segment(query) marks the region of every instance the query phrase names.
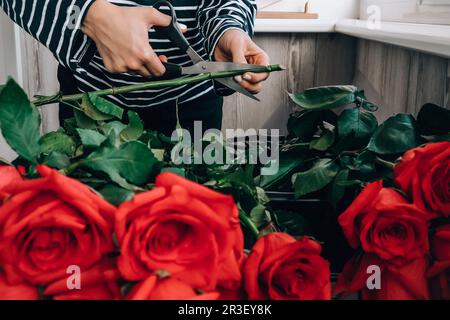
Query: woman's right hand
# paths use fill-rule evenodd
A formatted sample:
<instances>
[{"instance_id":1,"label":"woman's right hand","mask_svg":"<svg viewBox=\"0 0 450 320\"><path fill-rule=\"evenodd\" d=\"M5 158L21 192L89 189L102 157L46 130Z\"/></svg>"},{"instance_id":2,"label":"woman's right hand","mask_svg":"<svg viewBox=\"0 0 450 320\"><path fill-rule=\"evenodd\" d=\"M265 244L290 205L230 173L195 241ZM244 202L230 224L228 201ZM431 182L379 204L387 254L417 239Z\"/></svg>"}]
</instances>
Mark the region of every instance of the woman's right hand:
<instances>
[{"instance_id":1,"label":"woman's right hand","mask_svg":"<svg viewBox=\"0 0 450 320\"><path fill-rule=\"evenodd\" d=\"M167 62L167 57L157 55L149 44L148 30L155 26L168 26L171 21L171 17L162 13L151 7L122 7L112 4L105 0L96 0L89 10L86 16L81 30L94 41L108 71L115 73L134 72L146 77L157 77L162 76L165 72L165 68L161 61ZM186 26L180 25L182 31L186 31Z\"/></svg>"}]
</instances>

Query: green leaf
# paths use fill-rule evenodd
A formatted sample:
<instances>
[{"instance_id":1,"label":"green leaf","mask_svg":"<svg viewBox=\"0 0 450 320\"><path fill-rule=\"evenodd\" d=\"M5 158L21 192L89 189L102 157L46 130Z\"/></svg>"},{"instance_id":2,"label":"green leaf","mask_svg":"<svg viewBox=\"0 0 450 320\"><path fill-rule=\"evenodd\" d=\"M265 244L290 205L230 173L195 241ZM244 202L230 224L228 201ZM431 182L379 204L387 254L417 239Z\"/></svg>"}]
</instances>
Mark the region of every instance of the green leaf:
<instances>
[{"instance_id":1,"label":"green leaf","mask_svg":"<svg viewBox=\"0 0 450 320\"><path fill-rule=\"evenodd\" d=\"M148 182L153 168L157 161L152 152L148 149L146 145L141 142L135 141L131 141L123 144L118 147L112 146L108 144L104 145L89 155L86 159L82 160L80 164L85 167L107 174L109 178L123 188L134 190L134 186L129 184L142 185Z\"/></svg>"},{"instance_id":2,"label":"green leaf","mask_svg":"<svg viewBox=\"0 0 450 320\"><path fill-rule=\"evenodd\" d=\"M376 158L376 154L368 150L365 150L359 154L355 159L354 162L354 166L355 164L357 170L359 170L360 174L360 178L366 181L369 181L375 179L376 177L377 172L375 164Z\"/></svg>"},{"instance_id":3,"label":"green leaf","mask_svg":"<svg viewBox=\"0 0 450 320\"><path fill-rule=\"evenodd\" d=\"M348 169L344 169L339 171L339 172L336 176L331 186L330 191L329 198L331 203L335 205L344 197L346 186L341 185L341 182L346 182L348 179L350 171Z\"/></svg>"},{"instance_id":4,"label":"green leaf","mask_svg":"<svg viewBox=\"0 0 450 320\"><path fill-rule=\"evenodd\" d=\"M119 121L113 121L104 124L101 126L101 130L104 134L106 136L110 136L112 131L113 132L114 132L117 137L119 137L121 132L126 128L126 125Z\"/></svg>"},{"instance_id":5,"label":"green leaf","mask_svg":"<svg viewBox=\"0 0 450 320\"><path fill-rule=\"evenodd\" d=\"M71 164L69 157L66 154L58 152L52 152L46 156L43 161L43 164L45 164L50 167L55 168L59 170L66 168Z\"/></svg>"},{"instance_id":6,"label":"green leaf","mask_svg":"<svg viewBox=\"0 0 450 320\"><path fill-rule=\"evenodd\" d=\"M347 145L348 148L354 149L358 149L366 147L371 137L378 127L378 123L376 118L372 113L364 112L359 108L344 110L338 118L337 127L338 134L340 139L343 139L349 136L353 133L351 141L351 144Z\"/></svg>"},{"instance_id":7,"label":"green leaf","mask_svg":"<svg viewBox=\"0 0 450 320\"><path fill-rule=\"evenodd\" d=\"M275 186L281 181L285 178L302 163L303 160L289 157L285 158L281 157L279 160L279 168L276 175L261 175L258 183L261 188L268 190Z\"/></svg>"},{"instance_id":8,"label":"green leaf","mask_svg":"<svg viewBox=\"0 0 450 320\"><path fill-rule=\"evenodd\" d=\"M329 86L325 87L320 87L308 89L298 94L288 94L294 103L305 109L312 110L318 110L331 109L347 105L355 102L357 90L356 86Z\"/></svg>"},{"instance_id":9,"label":"green leaf","mask_svg":"<svg viewBox=\"0 0 450 320\"><path fill-rule=\"evenodd\" d=\"M128 125L120 134L120 138L125 141L137 140L141 137L144 131L144 125L142 121L137 113L132 111L128 111L129 124Z\"/></svg>"},{"instance_id":10,"label":"green leaf","mask_svg":"<svg viewBox=\"0 0 450 320\"><path fill-rule=\"evenodd\" d=\"M328 185L336 176L340 168L335 162L331 159L324 158L317 161L312 168L306 171L297 173L292 176L292 182L294 186L295 196L299 198L305 195L322 189Z\"/></svg>"},{"instance_id":11,"label":"green leaf","mask_svg":"<svg viewBox=\"0 0 450 320\"><path fill-rule=\"evenodd\" d=\"M334 143L336 138L335 133L332 131L326 131L322 136L312 141L310 145L310 148L318 151L325 151L329 149Z\"/></svg>"},{"instance_id":12,"label":"green leaf","mask_svg":"<svg viewBox=\"0 0 450 320\"><path fill-rule=\"evenodd\" d=\"M40 153L47 155L52 152L56 152L63 153L67 155L73 155L76 145L74 139L61 131L57 131L48 133L40 138L39 142L40 148Z\"/></svg>"},{"instance_id":13,"label":"green leaf","mask_svg":"<svg viewBox=\"0 0 450 320\"><path fill-rule=\"evenodd\" d=\"M40 130L40 125L41 121L39 112L30 102L26 94L14 80L10 78L7 83L2 89L0 93L0 125L3 136L12 149L23 158L33 163L37 163L37 156L40 150L39 144Z\"/></svg>"},{"instance_id":14,"label":"green leaf","mask_svg":"<svg viewBox=\"0 0 450 320\"><path fill-rule=\"evenodd\" d=\"M309 222L304 216L297 212L286 211L282 210L278 210L274 212L274 218L276 223L280 229L280 231L287 233L294 237L307 236L312 235L313 229Z\"/></svg>"},{"instance_id":15,"label":"green leaf","mask_svg":"<svg viewBox=\"0 0 450 320\"><path fill-rule=\"evenodd\" d=\"M99 192L107 201L116 206L118 206L122 203L132 199L134 195L132 191L122 188L113 184L109 184L102 188Z\"/></svg>"},{"instance_id":16,"label":"green leaf","mask_svg":"<svg viewBox=\"0 0 450 320\"><path fill-rule=\"evenodd\" d=\"M404 114L400 114L387 119L376 131L369 142L368 149L378 154L399 154L415 147L419 146L422 142L417 132L415 119L410 115Z\"/></svg>"},{"instance_id":17,"label":"green leaf","mask_svg":"<svg viewBox=\"0 0 450 320\"><path fill-rule=\"evenodd\" d=\"M291 115L288 121L287 128L290 134L298 138L302 141L309 141L316 132L317 132L319 124L323 123L322 122L322 113L317 111L302 111Z\"/></svg>"},{"instance_id":18,"label":"green leaf","mask_svg":"<svg viewBox=\"0 0 450 320\"><path fill-rule=\"evenodd\" d=\"M86 116L92 120L97 121L103 121L110 120L114 118L114 116L104 113L97 109L91 101L88 94L84 94L80 106L81 109L85 116Z\"/></svg>"},{"instance_id":19,"label":"green leaf","mask_svg":"<svg viewBox=\"0 0 450 320\"><path fill-rule=\"evenodd\" d=\"M259 204L253 208L250 213L250 218L259 230L261 228L271 221L270 216L267 211L265 206L260 204Z\"/></svg>"},{"instance_id":20,"label":"green leaf","mask_svg":"<svg viewBox=\"0 0 450 320\"><path fill-rule=\"evenodd\" d=\"M102 113L113 117L118 119L122 119L123 115L123 110L122 108L107 100L99 96L94 93L88 93L88 96L90 101L95 108Z\"/></svg>"},{"instance_id":21,"label":"green leaf","mask_svg":"<svg viewBox=\"0 0 450 320\"><path fill-rule=\"evenodd\" d=\"M425 104L420 111L418 115L417 121L419 130L422 135L442 135L450 133L450 110L443 108L433 104Z\"/></svg>"},{"instance_id":22,"label":"green leaf","mask_svg":"<svg viewBox=\"0 0 450 320\"><path fill-rule=\"evenodd\" d=\"M147 144L148 144L149 148L154 149L164 149L164 144L159 137L158 133L154 131L147 131L143 133L143 135L139 139Z\"/></svg>"},{"instance_id":23,"label":"green leaf","mask_svg":"<svg viewBox=\"0 0 450 320\"><path fill-rule=\"evenodd\" d=\"M103 121L110 120L116 118L122 119L123 113L123 109L108 101L92 93L84 94L81 102L80 107L86 116L93 120L98 121Z\"/></svg>"},{"instance_id":24,"label":"green leaf","mask_svg":"<svg viewBox=\"0 0 450 320\"><path fill-rule=\"evenodd\" d=\"M97 131L88 129L76 129L77 132L83 145L84 146L88 148L97 148L108 138Z\"/></svg>"},{"instance_id":25,"label":"green leaf","mask_svg":"<svg viewBox=\"0 0 450 320\"><path fill-rule=\"evenodd\" d=\"M96 121L87 116L86 114L78 110L74 110L74 117L76 121L76 125L80 128L85 129L94 129L98 126L97 125Z\"/></svg>"}]
</instances>

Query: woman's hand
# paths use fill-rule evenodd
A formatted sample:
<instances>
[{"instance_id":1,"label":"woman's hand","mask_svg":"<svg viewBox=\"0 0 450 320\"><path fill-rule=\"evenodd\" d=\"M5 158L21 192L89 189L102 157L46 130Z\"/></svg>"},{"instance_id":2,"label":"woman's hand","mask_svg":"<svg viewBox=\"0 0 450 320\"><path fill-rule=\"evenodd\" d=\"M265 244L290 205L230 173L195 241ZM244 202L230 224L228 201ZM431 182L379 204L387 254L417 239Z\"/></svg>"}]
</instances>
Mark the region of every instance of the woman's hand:
<instances>
[{"instance_id":1,"label":"woman's hand","mask_svg":"<svg viewBox=\"0 0 450 320\"><path fill-rule=\"evenodd\" d=\"M145 77L156 76L154 77L162 76L165 72L165 68L161 61L167 62L167 57L157 55L149 44L148 31L151 27L158 26L168 26L171 21L171 17L162 13L151 7L122 7L111 4L105 0L96 0L89 10L83 24L82 31L94 41L108 71L115 73L135 72ZM180 25L182 31L186 31L186 26Z\"/></svg>"},{"instance_id":2,"label":"woman's hand","mask_svg":"<svg viewBox=\"0 0 450 320\"><path fill-rule=\"evenodd\" d=\"M240 63L245 63L268 66L270 63L268 55L252 41L250 37L243 31L236 29L232 29L225 32L219 40L214 52L214 57L216 61ZM267 73L259 74L247 73L242 76L235 77L235 79L242 87L255 94L260 92L262 88L262 82L268 78L269 74Z\"/></svg>"}]
</instances>

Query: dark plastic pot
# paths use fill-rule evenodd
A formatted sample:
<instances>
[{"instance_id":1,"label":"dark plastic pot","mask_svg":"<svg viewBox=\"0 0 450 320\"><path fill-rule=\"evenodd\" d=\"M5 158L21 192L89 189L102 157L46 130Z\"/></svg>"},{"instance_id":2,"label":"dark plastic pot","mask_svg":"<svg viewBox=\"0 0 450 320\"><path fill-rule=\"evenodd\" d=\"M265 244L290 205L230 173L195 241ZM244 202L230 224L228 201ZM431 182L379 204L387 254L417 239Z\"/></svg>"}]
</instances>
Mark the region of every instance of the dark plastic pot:
<instances>
[{"instance_id":1,"label":"dark plastic pot","mask_svg":"<svg viewBox=\"0 0 450 320\"><path fill-rule=\"evenodd\" d=\"M307 219L311 226L313 233L309 235L322 242L323 254L324 258L330 261L332 273L340 273L345 263L352 257L354 250L350 248L337 221L338 214L330 202L318 199L303 199L299 200L295 199L294 193L286 192L266 192L270 200L270 205L272 209L285 211L295 212Z\"/></svg>"}]
</instances>

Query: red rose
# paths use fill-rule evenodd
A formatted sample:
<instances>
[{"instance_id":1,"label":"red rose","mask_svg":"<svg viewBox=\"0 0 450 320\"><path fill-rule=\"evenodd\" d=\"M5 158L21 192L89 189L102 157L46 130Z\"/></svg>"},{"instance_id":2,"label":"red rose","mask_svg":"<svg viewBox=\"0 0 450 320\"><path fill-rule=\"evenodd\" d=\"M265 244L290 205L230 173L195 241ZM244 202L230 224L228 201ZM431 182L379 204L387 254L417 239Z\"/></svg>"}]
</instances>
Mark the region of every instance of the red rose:
<instances>
[{"instance_id":1,"label":"red rose","mask_svg":"<svg viewBox=\"0 0 450 320\"><path fill-rule=\"evenodd\" d=\"M217 292L218 291L220 295L219 300L237 301L240 300L246 300L246 296L245 291L243 288L240 287L234 290L227 290L222 288L218 288Z\"/></svg>"},{"instance_id":2,"label":"red rose","mask_svg":"<svg viewBox=\"0 0 450 320\"><path fill-rule=\"evenodd\" d=\"M244 272L244 285L249 299L254 300L268 299L277 300L329 300L331 296L330 274L329 263L320 256L321 250L320 244L306 237L296 240L288 234L282 233L273 233L258 239L245 263Z\"/></svg>"},{"instance_id":3,"label":"red rose","mask_svg":"<svg viewBox=\"0 0 450 320\"><path fill-rule=\"evenodd\" d=\"M341 294L344 296L357 292L361 292L362 300L421 300L430 298L426 276L427 262L425 256L416 259L401 266L397 266L386 262L382 260L374 254L355 255L345 266L337 281L333 291L336 295ZM367 268L371 266L376 266L380 268L380 288L369 289L367 285L367 280L373 275L373 271Z\"/></svg>"},{"instance_id":4,"label":"red rose","mask_svg":"<svg viewBox=\"0 0 450 320\"><path fill-rule=\"evenodd\" d=\"M120 278L120 274L117 268L115 260L111 259L105 259L86 271L80 270L80 289L69 289L67 281L72 274L68 274L63 278L54 282L47 286L44 291L44 295L50 297L54 300L113 300L120 299L120 288L117 283Z\"/></svg>"},{"instance_id":5,"label":"red rose","mask_svg":"<svg viewBox=\"0 0 450 320\"><path fill-rule=\"evenodd\" d=\"M115 208L93 192L88 187L77 181L64 176L45 166L37 166L38 171L42 177L36 179L19 181L4 187L3 191L10 195L0 208L0 264L3 268L9 283L14 284L19 283L25 280L32 284L44 285L66 275L66 270L69 265L77 265L82 269L87 269L101 259L104 254L113 250L112 232Z\"/></svg>"},{"instance_id":6,"label":"red rose","mask_svg":"<svg viewBox=\"0 0 450 320\"><path fill-rule=\"evenodd\" d=\"M217 300L219 297L219 293L215 292L209 293L199 293L191 286L177 278L171 277L160 279L157 276L153 275L135 286L129 294L128 293L127 299L132 300Z\"/></svg>"},{"instance_id":7,"label":"red rose","mask_svg":"<svg viewBox=\"0 0 450 320\"><path fill-rule=\"evenodd\" d=\"M22 179L22 177L20 173L15 167L9 166L0 166L0 206L2 202L4 198L5 198L9 195L4 189L17 181L23 180Z\"/></svg>"},{"instance_id":8,"label":"red rose","mask_svg":"<svg viewBox=\"0 0 450 320\"><path fill-rule=\"evenodd\" d=\"M394 168L394 176L395 180L405 193L411 195L414 203L421 208L450 217L450 142L441 142L439 143L434 143L407 151L404 155L402 161Z\"/></svg>"},{"instance_id":9,"label":"red rose","mask_svg":"<svg viewBox=\"0 0 450 320\"><path fill-rule=\"evenodd\" d=\"M431 241L431 249L433 258L439 261L450 261L450 223L436 228L434 235Z\"/></svg>"},{"instance_id":10,"label":"red rose","mask_svg":"<svg viewBox=\"0 0 450 320\"><path fill-rule=\"evenodd\" d=\"M35 287L24 283L12 285L8 284L5 277L3 273L0 273L0 300L38 300L39 296L38 289Z\"/></svg>"},{"instance_id":11,"label":"red rose","mask_svg":"<svg viewBox=\"0 0 450 320\"><path fill-rule=\"evenodd\" d=\"M429 282L431 294L433 299L437 299L450 300L450 261L445 261L443 262L439 261L435 261L432 266L428 272L428 277L430 278L430 282Z\"/></svg>"},{"instance_id":12,"label":"red rose","mask_svg":"<svg viewBox=\"0 0 450 320\"><path fill-rule=\"evenodd\" d=\"M156 189L136 196L131 201L124 203L118 209L116 221L116 232L121 251L118 266L123 276L128 280L137 281L146 279L158 271L164 271L176 276L177 278L196 289L211 291L218 285L229 288L238 287L241 279L240 266L243 257L243 236L239 221L238 210L231 196L224 195L170 173L163 173L156 178Z\"/></svg>"},{"instance_id":13,"label":"red rose","mask_svg":"<svg viewBox=\"0 0 450 320\"><path fill-rule=\"evenodd\" d=\"M409 203L396 191L382 187L382 180L370 184L362 191L346 211L339 216L338 220L348 241L353 248L361 246L365 253L374 253L383 260L398 264L402 264L417 258L421 258L429 251L428 238L428 222L429 215L424 211Z\"/></svg>"},{"instance_id":14,"label":"red rose","mask_svg":"<svg viewBox=\"0 0 450 320\"><path fill-rule=\"evenodd\" d=\"M433 298L450 300L450 225L445 225L437 228L431 242L431 249L434 260L435 259L432 266L428 272L429 277L431 278L430 283Z\"/></svg>"}]
</instances>

